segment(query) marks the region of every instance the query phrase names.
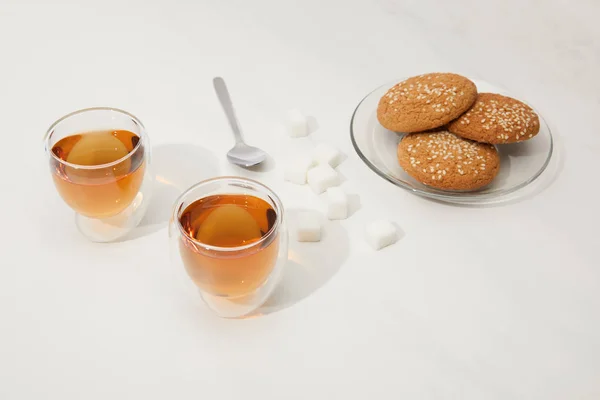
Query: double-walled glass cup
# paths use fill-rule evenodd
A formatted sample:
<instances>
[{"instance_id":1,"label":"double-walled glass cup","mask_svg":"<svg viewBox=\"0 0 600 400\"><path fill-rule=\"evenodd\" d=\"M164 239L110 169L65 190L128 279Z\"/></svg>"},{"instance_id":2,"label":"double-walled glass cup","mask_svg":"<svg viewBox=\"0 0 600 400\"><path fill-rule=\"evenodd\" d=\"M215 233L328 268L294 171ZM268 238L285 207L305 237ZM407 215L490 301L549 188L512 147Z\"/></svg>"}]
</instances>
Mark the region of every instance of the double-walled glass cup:
<instances>
[{"instance_id":1,"label":"double-walled glass cup","mask_svg":"<svg viewBox=\"0 0 600 400\"><path fill-rule=\"evenodd\" d=\"M245 316L260 307L267 299L279 281L283 267L287 259L287 232L284 220L284 211L281 202L274 192L259 182L239 177L220 177L201 182L191 187L178 198L174 207L169 228L171 254L178 275L189 293L198 294L210 308L220 316L232 318Z\"/></svg>"},{"instance_id":2,"label":"double-walled glass cup","mask_svg":"<svg viewBox=\"0 0 600 400\"><path fill-rule=\"evenodd\" d=\"M150 168L150 147L144 126L136 117L124 111L112 108L90 108L74 112L63 117L54 123L48 130L45 137L45 148L53 181L58 192L67 205L76 212L76 224L83 235L95 242L107 242L115 240L125 235L138 225L146 210L150 198L153 180Z\"/></svg>"}]
</instances>

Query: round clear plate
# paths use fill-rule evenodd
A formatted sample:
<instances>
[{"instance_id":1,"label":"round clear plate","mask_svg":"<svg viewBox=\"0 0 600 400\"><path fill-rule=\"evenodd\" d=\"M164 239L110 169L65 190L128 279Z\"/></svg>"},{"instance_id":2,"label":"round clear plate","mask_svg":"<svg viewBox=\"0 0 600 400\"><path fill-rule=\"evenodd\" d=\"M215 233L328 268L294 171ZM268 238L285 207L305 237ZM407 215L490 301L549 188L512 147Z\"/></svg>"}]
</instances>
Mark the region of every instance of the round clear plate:
<instances>
[{"instance_id":1,"label":"round clear plate","mask_svg":"<svg viewBox=\"0 0 600 400\"><path fill-rule=\"evenodd\" d=\"M471 204L483 204L501 201L510 197L534 181L548 166L553 150L553 141L551 132L542 115L536 110L540 119L540 132L532 139L524 142L497 146L501 159L501 167L497 176L491 184L476 191L462 192L444 191L427 186L410 177L399 165L397 159L397 147L404 134L387 130L379 124L376 114L379 99L396 83L390 83L376 89L367 95L358 105L353 114L350 129L352 143L360 158L377 174L392 183L419 195L450 203ZM484 81L473 80L480 92L493 92L520 99L504 90Z\"/></svg>"}]
</instances>

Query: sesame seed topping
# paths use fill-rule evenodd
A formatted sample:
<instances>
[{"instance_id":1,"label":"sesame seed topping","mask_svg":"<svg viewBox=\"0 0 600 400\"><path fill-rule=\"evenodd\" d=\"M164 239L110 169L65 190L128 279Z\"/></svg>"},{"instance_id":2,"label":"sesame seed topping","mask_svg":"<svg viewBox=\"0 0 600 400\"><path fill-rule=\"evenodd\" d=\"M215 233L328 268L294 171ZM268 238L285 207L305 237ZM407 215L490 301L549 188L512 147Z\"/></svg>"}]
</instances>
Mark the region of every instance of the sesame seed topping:
<instances>
[{"instance_id":1,"label":"sesame seed topping","mask_svg":"<svg viewBox=\"0 0 600 400\"><path fill-rule=\"evenodd\" d=\"M466 177L476 175L487 169L487 163L490 159L490 150L493 146L476 142L458 137L446 131L412 134L404 137L402 142L406 141L406 149L411 148L418 153L407 153L410 167L417 171L430 174L432 180L440 181L445 179L445 175L454 173ZM417 166L421 161L423 166ZM424 145L419 147L420 143Z\"/></svg>"},{"instance_id":2,"label":"sesame seed topping","mask_svg":"<svg viewBox=\"0 0 600 400\"><path fill-rule=\"evenodd\" d=\"M445 74L424 74L406 80L397 84L388 90L385 96L390 99L390 104L397 103L410 103L416 100L420 101L424 100L426 104L430 104L432 99L436 100L438 112L442 112L449 111L449 109L441 106L443 104L456 106L456 98L460 98L465 95L464 91L458 92L457 86L448 86L448 76Z\"/></svg>"},{"instance_id":3,"label":"sesame seed topping","mask_svg":"<svg viewBox=\"0 0 600 400\"><path fill-rule=\"evenodd\" d=\"M500 95L488 93L480 93L474 105L462 116L457 119L459 126L464 125L469 123L469 117L472 117L481 122L483 130L491 130L489 138L495 137L501 141L508 141L511 137L517 140L523 140L524 137L529 137L532 128L538 124L538 117L532 108L518 100L508 97Z\"/></svg>"}]
</instances>

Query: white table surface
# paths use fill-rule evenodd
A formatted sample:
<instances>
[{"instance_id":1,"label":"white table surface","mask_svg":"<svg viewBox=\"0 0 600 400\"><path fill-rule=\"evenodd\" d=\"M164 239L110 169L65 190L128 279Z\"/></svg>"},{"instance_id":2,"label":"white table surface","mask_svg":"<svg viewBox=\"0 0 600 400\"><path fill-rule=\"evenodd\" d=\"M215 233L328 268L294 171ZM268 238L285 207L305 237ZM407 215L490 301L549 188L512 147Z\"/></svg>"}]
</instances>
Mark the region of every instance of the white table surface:
<instances>
[{"instance_id":1,"label":"white table surface","mask_svg":"<svg viewBox=\"0 0 600 400\"><path fill-rule=\"evenodd\" d=\"M500 1L301 0L161 1L58 1L0 0L0 109L4 147L2 157L0 305L0 399L393 399L600 399L600 228L598 175L600 95L600 3L594 0ZM557 154L532 196L498 207L471 208L446 205L419 198L379 178L361 162L349 143L349 119L358 101L374 87L394 79L427 71L452 71L493 82L522 95L544 113L557 139ZM237 174L259 179L279 193L288 209L319 208L322 202L307 189L282 182L281 165L289 154L305 151L316 142L334 143L348 155L340 170L346 178L343 188L360 196L361 208L349 219L327 227L327 240L314 251L299 255L299 266L286 275L281 301L253 320L223 320L190 303L173 281L165 222L173 196L190 184L212 175ZM106 245L87 242L76 230L72 211L61 202L52 184L40 139L55 119L75 109L101 105L126 109L144 121L153 144L154 164L162 181L145 222L129 240ZM227 164L224 154L233 142L210 81L216 74L226 78L248 141L269 151L274 160L267 172L248 172ZM363 240L364 226L371 218L391 218L405 234L396 245L376 253ZM291 141L276 128L286 110L297 107L315 118L319 128L308 140Z\"/></svg>"}]
</instances>

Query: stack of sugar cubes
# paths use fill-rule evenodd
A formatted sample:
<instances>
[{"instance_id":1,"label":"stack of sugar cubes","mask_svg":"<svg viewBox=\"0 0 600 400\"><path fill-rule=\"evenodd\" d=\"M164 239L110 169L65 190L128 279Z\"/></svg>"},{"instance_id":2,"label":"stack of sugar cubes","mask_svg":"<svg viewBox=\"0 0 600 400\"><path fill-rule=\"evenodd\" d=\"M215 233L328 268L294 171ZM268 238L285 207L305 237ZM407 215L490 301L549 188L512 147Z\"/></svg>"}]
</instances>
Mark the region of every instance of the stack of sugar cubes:
<instances>
[{"instance_id":1,"label":"stack of sugar cubes","mask_svg":"<svg viewBox=\"0 0 600 400\"><path fill-rule=\"evenodd\" d=\"M298 157L289 162L284 171L284 180L299 185L308 184L315 194L319 195L325 192L327 201L327 217L331 220L339 220L348 218L349 208L348 196L339 186L341 182L336 169L343 161L343 155L336 147L322 143L315 146L311 154ZM370 223L366 230L367 242L377 250L392 244L397 240L397 230L391 222L383 220ZM299 218L296 233L297 240L305 242L318 242L321 238L321 224L317 212L305 212ZM288 112L287 129L291 138L298 138L308 136L309 131L307 118L297 109Z\"/></svg>"}]
</instances>

